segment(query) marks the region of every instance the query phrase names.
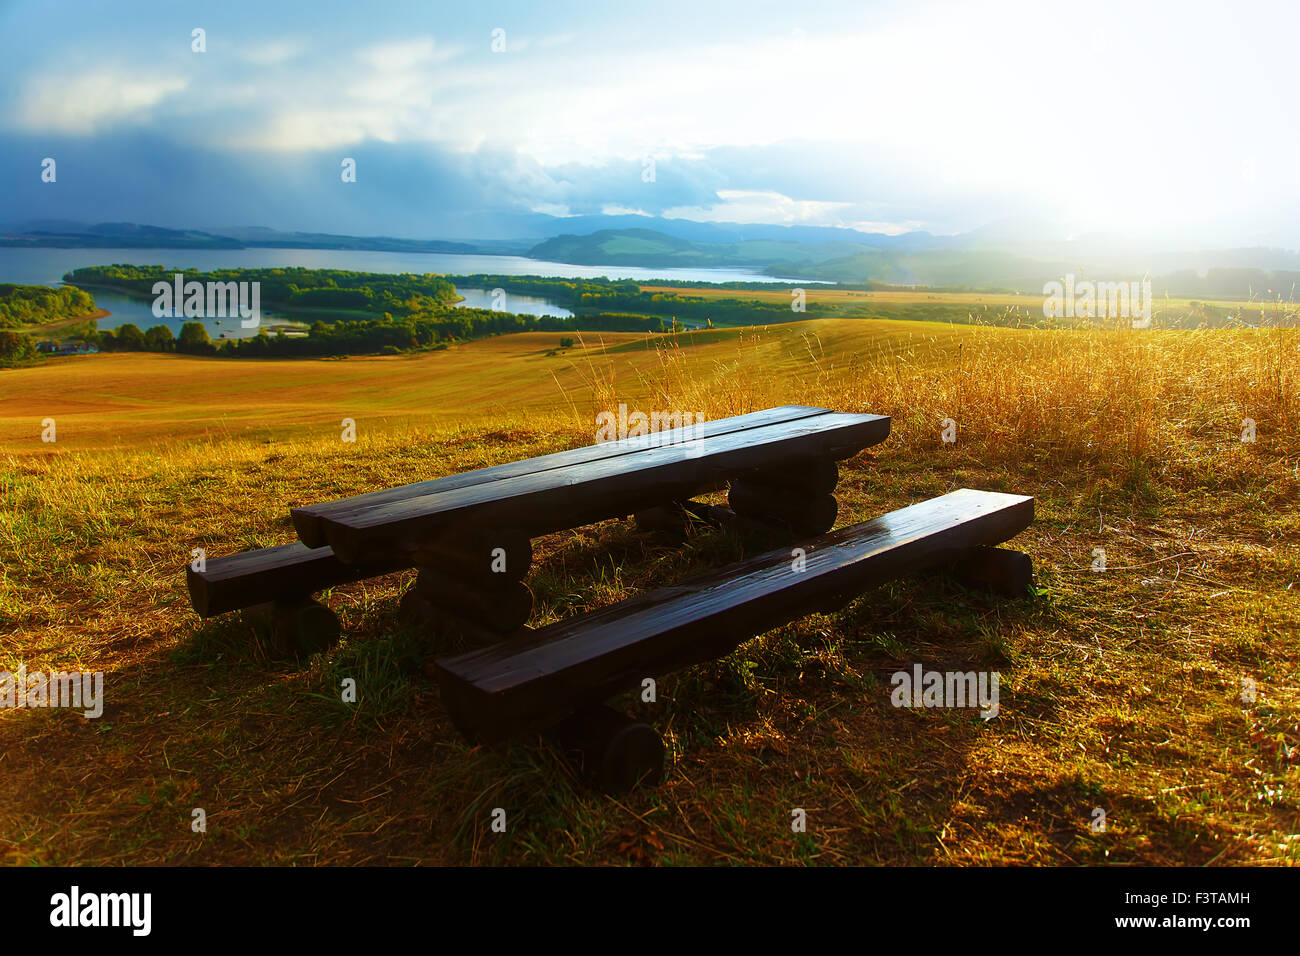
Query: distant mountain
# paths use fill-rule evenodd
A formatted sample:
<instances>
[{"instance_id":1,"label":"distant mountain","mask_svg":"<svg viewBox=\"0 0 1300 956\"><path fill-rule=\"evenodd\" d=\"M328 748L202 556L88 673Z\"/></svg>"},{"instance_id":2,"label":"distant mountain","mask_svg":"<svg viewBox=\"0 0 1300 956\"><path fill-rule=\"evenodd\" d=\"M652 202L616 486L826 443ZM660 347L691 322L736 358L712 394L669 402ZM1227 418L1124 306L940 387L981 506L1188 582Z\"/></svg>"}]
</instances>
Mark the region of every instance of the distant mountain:
<instances>
[{"instance_id":1,"label":"distant mountain","mask_svg":"<svg viewBox=\"0 0 1300 956\"><path fill-rule=\"evenodd\" d=\"M235 240L249 248L295 248L434 253L473 254L483 252L483 244L440 240L422 240L387 237L360 237L322 233L286 232L263 227L223 227L208 229L210 233Z\"/></svg>"},{"instance_id":2,"label":"distant mountain","mask_svg":"<svg viewBox=\"0 0 1300 956\"><path fill-rule=\"evenodd\" d=\"M44 222L33 228L28 224L0 237L0 246L74 248L240 248L240 243L233 239L194 230L180 230L130 223L103 223L92 225L67 222Z\"/></svg>"},{"instance_id":3,"label":"distant mountain","mask_svg":"<svg viewBox=\"0 0 1300 956\"><path fill-rule=\"evenodd\" d=\"M489 251L482 245L440 240L417 240L386 237L359 237L318 233L284 232L263 227L235 227L227 229L181 230L131 223L101 223L92 225L62 220L24 222L11 227L0 238L0 246L23 246L69 248L284 248L329 249L430 253L483 253ZM526 245L516 243L511 251L522 252Z\"/></svg>"},{"instance_id":4,"label":"distant mountain","mask_svg":"<svg viewBox=\"0 0 1300 956\"><path fill-rule=\"evenodd\" d=\"M651 229L603 229L587 235L564 234L537 244L527 253L531 258L585 265L637 265L646 267L745 268L758 271L795 268L810 264L851 257L869 247L853 242L804 242L755 238L724 242L692 241Z\"/></svg>"},{"instance_id":5,"label":"distant mountain","mask_svg":"<svg viewBox=\"0 0 1300 956\"><path fill-rule=\"evenodd\" d=\"M65 220L36 220L9 225L0 235L0 247L159 248L288 248L523 256L578 265L743 269L792 280L1041 292L1045 282L1067 275L1110 281L1161 277L1166 292L1194 296L1293 298L1300 289L1300 253L1277 248L1197 249L1095 235L1062 238L1049 232L1047 223L1011 220L958 236L868 234L849 229L689 222L632 215L564 217L512 213L511 228L564 228L540 238L448 240L280 231L258 225L177 229L123 222L90 224ZM437 227L447 235L456 223L440 219Z\"/></svg>"},{"instance_id":6,"label":"distant mountain","mask_svg":"<svg viewBox=\"0 0 1300 956\"><path fill-rule=\"evenodd\" d=\"M625 231L648 230L688 241L708 243L737 243L756 240L807 243L846 242L870 246L919 248L940 247L950 240L946 237L937 237L925 232L914 232L897 235L870 233L848 228L815 226L705 222L676 218L663 218L631 214L619 215L590 215L563 217L528 214L503 222L497 216L498 228L506 230L503 234L520 237L550 238L559 234L584 235L601 231Z\"/></svg>"}]
</instances>

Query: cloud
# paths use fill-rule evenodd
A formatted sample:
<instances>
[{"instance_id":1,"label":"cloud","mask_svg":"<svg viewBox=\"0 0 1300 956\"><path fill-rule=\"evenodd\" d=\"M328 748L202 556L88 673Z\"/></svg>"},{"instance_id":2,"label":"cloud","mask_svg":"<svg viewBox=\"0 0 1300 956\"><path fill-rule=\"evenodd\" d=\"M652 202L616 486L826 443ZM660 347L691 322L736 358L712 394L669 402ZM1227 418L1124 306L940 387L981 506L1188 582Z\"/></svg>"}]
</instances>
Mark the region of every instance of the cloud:
<instances>
[{"instance_id":1,"label":"cloud","mask_svg":"<svg viewBox=\"0 0 1300 956\"><path fill-rule=\"evenodd\" d=\"M607 203L601 206L600 213L603 215L614 216L633 215L651 218L651 214L642 209L625 206L615 203Z\"/></svg>"},{"instance_id":2,"label":"cloud","mask_svg":"<svg viewBox=\"0 0 1300 956\"><path fill-rule=\"evenodd\" d=\"M407 73L436 61L435 42L433 36L422 36L399 41L369 45L357 52L357 60L376 71L386 73Z\"/></svg>"},{"instance_id":3,"label":"cloud","mask_svg":"<svg viewBox=\"0 0 1300 956\"><path fill-rule=\"evenodd\" d=\"M340 63L332 56L301 67L292 75L275 77L275 82L262 85L259 103L236 129L228 130L221 145L242 150L304 151L343 148L374 140L385 142L455 142L444 116L448 91L460 81L445 65L464 54L463 46L437 43L431 35L397 41L372 44L349 50Z\"/></svg>"},{"instance_id":4,"label":"cloud","mask_svg":"<svg viewBox=\"0 0 1300 956\"><path fill-rule=\"evenodd\" d=\"M130 68L102 67L79 73L62 70L32 77L19 98L18 125L25 130L87 134L123 124L143 124L151 118L152 110L170 96L187 89L188 79L178 74L147 75L139 66Z\"/></svg>"},{"instance_id":5,"label":"cloud","mask_svg":"<svg viewBox=\"0 0 1300 956\"><path fill-rule=\"evenodd\" d=\"M575 41L578 35L572 31L564 33L549 35L539 38L538 43L538 47L542 49L551 49L560 46L565 46Z\"/></svg>"},{"instance_id":6,"label":"cloud","mask_svg":"<svg viewBox=\"0 0 1300 956\"><path fill-rule=\"evenodd\" d=\"M1218 222L1243 237L1294 236L1300 182L1289 159L1300 145L1286 59L1269 45L1300 26L1300 7L1243 3L1254 10L1098 1L1082 21L1074 9L1017 0L958 3L805 5L796 17L749 5L667 0L652 10L521 6L502 15L508 53L490 52L492 20L433 15L415 3L384 16L302 18L300 11L238 0L211 13L210 52L199 57L169 24L88 4L54 31L40 30L36 5L0 5L2 128L36 134L37 156L51 155L56 133L102 143L136 131L197 156L193 170L228 166L266 172L247 181L274 193L274 174L305 176L302 195L344 200L321 214L370 224L375 218L315 181L334 178L343 155L359 160L359 193L407 223L425 199L496 211L561 210L578 216L614 210L714 221L832 224L879 230L965 231L1001 217L1031 214L1082 229L1219 236ZM101 153L147 169L154 159L119 150ZM655 181L642 180L642 156L657 157Z\"/></svg>"},{"instance_id":7,"label":"cloud","mask_svg":"<svg viewBox=\"0 0 1300 956\"><path fill-rule=\"evenodd\" d=\"M800 200L769 190L732 190L719 190L717 196L720 201L706 206L686 206L669 208L661 212L664 218L708 222L731 222L743 224L765 223L770 224L835 227L857 229L862 231L895 235L920 229L924 224L915 220L896 222L865 219L861 217L867 212L861 204L814 200Z\"/></svg>"}]
</instances>

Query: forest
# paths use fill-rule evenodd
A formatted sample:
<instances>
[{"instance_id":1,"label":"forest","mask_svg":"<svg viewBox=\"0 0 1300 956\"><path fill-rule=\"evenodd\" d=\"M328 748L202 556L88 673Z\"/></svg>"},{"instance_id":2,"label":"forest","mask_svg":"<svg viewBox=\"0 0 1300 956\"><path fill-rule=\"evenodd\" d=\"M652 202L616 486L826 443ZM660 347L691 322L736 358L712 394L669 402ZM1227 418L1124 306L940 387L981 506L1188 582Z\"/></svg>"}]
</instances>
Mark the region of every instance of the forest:
<instances>
[{"instance_id":1,"label":"forest","mask_svg":"<svg viewBox=\"0 0 1300 956\"><path fill-rule=\"evenodd\" d=\"M94 311L95 307L92 295L76 287L66 286L57 288L0 283L0 329L17 329L64 318L71 318L86 315Z\"/></svg>"}]
</instances>

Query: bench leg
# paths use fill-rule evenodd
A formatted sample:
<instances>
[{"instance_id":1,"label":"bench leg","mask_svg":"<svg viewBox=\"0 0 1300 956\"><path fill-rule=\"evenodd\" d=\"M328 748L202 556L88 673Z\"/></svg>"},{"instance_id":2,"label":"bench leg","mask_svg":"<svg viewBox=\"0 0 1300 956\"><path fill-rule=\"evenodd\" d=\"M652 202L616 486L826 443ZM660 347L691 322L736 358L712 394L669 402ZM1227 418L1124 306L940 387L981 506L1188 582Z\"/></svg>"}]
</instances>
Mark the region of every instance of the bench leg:
<instances>
[{"instance_id":1,"label":"bench leg","mask_svg":"<svg viewBox=\"0 0 1300 956\"><path fill-rule=\"evenodd\" d=\"M769 468L749 470L736 476L736 480L743 483L785 489L793 495L810 496L833 493L838 483L838 463L832 459L810 459Z\"/></svg>"},{"instance_id":2,"label":"bench leg","mask_svg":"<svg viewBox=\"0 0 1300 956\"><path fill-rule=\"evenodd\" d=\"M645 509L635 512L634 517L638 530L647 533L663 534L676 539L686 539L690 520L690 516L683 506L675 502L670 504Z\"/></svg>"},{"instance_id":3,"label":"bench leg","mask_svg":"<svg viewBox=\"0 0 1300 956\"><path fill-rule=\"evenodd\" d=\"M460 637L473 645L486 646L523 634L529 629L522 624L506 631L494 630L483 626L482 622L473 620L432 602L420 592L418 585L413 585L403 595L399 603L398 620L400 625L407 628L423 628L435 643L441 643L445 638Z\"/></svg>"},{"instance_id":4,"label":"bench leg","mask_svg":"<svg viewBox=\"0 0 1300 956\"><path fill-rule=\"evenodd\" d=\"M532 541L522 532L507 529L454 531L407 548L411 566L434 568L449 577L491 583L507 580L520 581L528 574L533 558Z\"/></svg>"},{"instance_id":5,"label":"bench leg","mask_svg":"<svg viewBox=\"0 0 1300 956\"><path fill-rule=\"evenodd\" d=\"M821 534L833 527L838 511L838 503L830 493L802 494L786 488L735 481L731 485L728 495L728 502L732 510L738 515L777 523L787 527L797 536L811 536Z\"/></svg>"},{"instance_id":6,"label":"bench leg","mask_svg":"<svg viewBox=\"0 0 1300 956\"><path fill-rule=\"evenodd\" d=\"M340 640L341 628L337 616L327 607L308 596L295 599L285 599L245 608L243 612L245 620L257 630L269 636L273 654L282 657L305 658L333 647Z\"/></svg>"},{"instance_id":7,"label":"bench leg","mask_svg":"<svg viewBox=\"0 0 1300 956\"><path fill-rule=\"evenodd\" d=\"M419 568L414 590L433 608L445 611L488 631L503 635L515 632L527 622L533 610L533 595L525 583L517 580L492 581L454 578L433 568Z\"/></svg>"},{"instance_id":8,"label":"bench leg","mask_svg":"<svg viewBox=\"0 0 1300 956\"><path fill-rule=\"evenodd\" d=\"M1024 553L1010 549L980 546L975 548L952 565L948 570L952 576L966 586L989 591L1008 597L1024 597L1032 583L1033 567L1031 558Z\"/></svg>"},{"instance_id":9,"label":"bench leg","mask_svg":"<svg viewBox=\"0 0 1300 956\"><path fill-rule=\"evenodd\" d=\"M576 712L553 729L552 733L570 755L581 773L603 791L614 795L626 793L639 786L655 787L663 778L665 758L663 741L654 729L602 704Z\"/></svg>"}]
</instances>

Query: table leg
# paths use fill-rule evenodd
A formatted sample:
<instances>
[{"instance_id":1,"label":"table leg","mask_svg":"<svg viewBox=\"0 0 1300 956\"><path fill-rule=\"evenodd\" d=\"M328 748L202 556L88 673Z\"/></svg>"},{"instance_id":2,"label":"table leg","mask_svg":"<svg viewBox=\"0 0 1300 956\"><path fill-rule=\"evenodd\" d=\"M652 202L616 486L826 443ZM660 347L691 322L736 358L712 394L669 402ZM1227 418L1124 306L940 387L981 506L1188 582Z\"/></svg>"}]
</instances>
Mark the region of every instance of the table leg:
<instances>
[{"instance_id":1,"label":"table leg","mask_svg":"<svg viewBox=\"0 0 1300 956\"><path fill-rule=\"evenodd\" d=\"M268 636L272 653L278 657L305 658L315 653L327 650L339 641L341 634L340 622L334 612L307 595L295 598L288 598L253 606L243 610L244 619L257 631Z\"/></svg>"},{"instance_id":2,"label":"table leg","mask_svg":"<svg viewBox=\"0 0 1300 956\"><path fill-rule=\"evenodd\" d=\"M581 774L602 790L611 794L624 794L639 786L655 786L663 779L665 760L665 749L662 739L652 727L602 704L579 710L553 729L552 733L570 755Z\"/></svg>"}]
</instances>

